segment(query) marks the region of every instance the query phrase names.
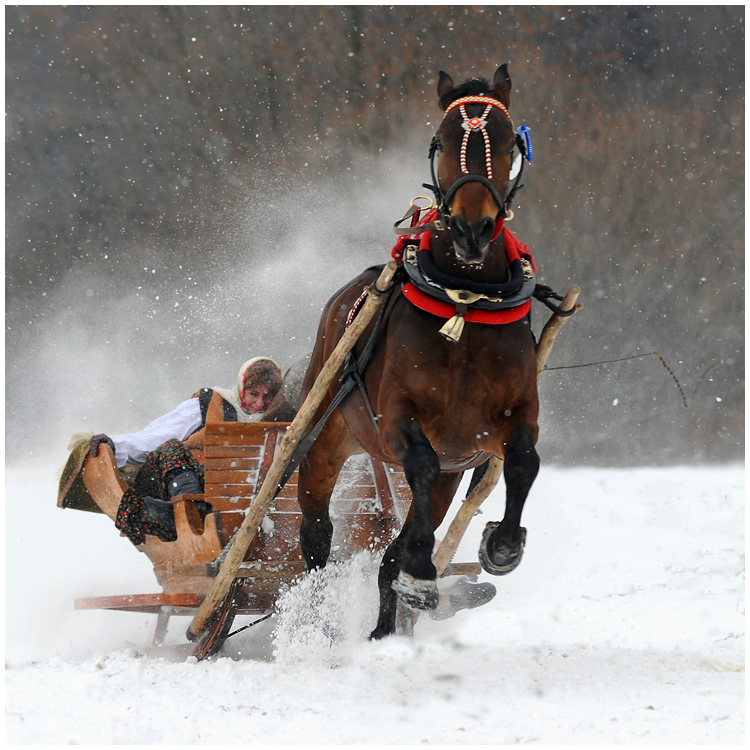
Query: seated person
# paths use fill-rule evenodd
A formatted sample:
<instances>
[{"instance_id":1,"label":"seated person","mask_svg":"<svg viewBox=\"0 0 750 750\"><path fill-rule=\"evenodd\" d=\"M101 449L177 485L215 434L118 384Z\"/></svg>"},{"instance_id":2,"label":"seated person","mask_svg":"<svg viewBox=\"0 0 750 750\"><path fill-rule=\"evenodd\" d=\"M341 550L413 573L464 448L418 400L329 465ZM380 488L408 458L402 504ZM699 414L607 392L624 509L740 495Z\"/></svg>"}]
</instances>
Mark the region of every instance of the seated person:
<instances>
[{"instance_id":1,"label":"seated person","mask_svg":"<svg viewBox=\"0 0 750 750\"><path fill-rule=\"evenodd\" d=\"M269 358L257 357L242 365L234 388L203 388L166 415L158 418L137 433L109 436L101 433L90 438L90 453L96 458L101 443L106 443L113 449L117 466L122 467L128 463L143 463L132 486L122 496L115 525L136 545L144 543L146 534L154 535L165 541L175 541L177 537L171 498L183 494L201 494L204 490L205 472L203 452L206 421L260 421L274 400L274 421L285 421L293 412L284 404L283 381L278 364ZM196 503L203 517L212 509L207 503Z\"/></svg>"}]
</instances>

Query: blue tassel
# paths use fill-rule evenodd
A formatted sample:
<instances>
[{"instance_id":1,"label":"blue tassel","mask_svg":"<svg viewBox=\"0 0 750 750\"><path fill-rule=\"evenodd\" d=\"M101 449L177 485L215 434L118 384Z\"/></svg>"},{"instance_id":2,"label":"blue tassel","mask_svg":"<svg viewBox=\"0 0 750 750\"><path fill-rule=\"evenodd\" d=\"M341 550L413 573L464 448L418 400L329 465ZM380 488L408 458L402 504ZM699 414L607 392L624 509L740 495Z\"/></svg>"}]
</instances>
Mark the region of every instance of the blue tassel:
<instances>
[{"instance_id":1,"label":"blue tassel","mask_svg":"<svg viewBox=\"0 0 750 750\"><path fill-rule=\"evenodd\" d=\"M533 150L531 141L529 133L530 133L530 128L524 125L520 125L518 129L519 135L523 138L526 145L526 156L529 163L531 163L533 156Z\"/></svg>"}]
</instances>

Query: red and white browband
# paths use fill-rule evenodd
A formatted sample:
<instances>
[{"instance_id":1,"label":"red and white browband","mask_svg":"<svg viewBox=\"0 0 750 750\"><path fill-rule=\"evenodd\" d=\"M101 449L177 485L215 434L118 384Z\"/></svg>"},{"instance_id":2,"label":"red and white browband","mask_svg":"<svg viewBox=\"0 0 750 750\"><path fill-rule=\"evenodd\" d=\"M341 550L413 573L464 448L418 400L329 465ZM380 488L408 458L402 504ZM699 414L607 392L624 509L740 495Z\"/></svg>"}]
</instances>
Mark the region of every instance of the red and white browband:
<instances>
[{"instance_id":1,"label":"red and white browband","mask_svg":"<svg viewBox=\"0 0 750 750\"><path fill-rule=\"evenodd\" d=\"M451 111L457 107L465 104L476 103L493 106L499 109L510 119L510 115L507 108L499 100L485 96L467 96L458 99L451 103L446 109L443 116L447 116Z\"/></svg>"},{"instance_id":2,"label":"red and white browband","mask_svg":"<svg viewBox=\"0 0 750 750\"><path fill-rule=\"evenodd\" d=\"M493 180L491 147L489 135L486 129L486 119L493 106L499 109L510 119L507 108L497 100L481 96L467 96L454 101L445 109L445 117L457 106L463 119L462 126L465 132L462 142L460 154L460 166L463 174L470 174L466 161L469 136L472 132L481 131L485 145L485 160L488 180ZM470 103L485 104L486 108L482 116L469 118L465 109L465 105Z\"/></svg>"}]
</instances>

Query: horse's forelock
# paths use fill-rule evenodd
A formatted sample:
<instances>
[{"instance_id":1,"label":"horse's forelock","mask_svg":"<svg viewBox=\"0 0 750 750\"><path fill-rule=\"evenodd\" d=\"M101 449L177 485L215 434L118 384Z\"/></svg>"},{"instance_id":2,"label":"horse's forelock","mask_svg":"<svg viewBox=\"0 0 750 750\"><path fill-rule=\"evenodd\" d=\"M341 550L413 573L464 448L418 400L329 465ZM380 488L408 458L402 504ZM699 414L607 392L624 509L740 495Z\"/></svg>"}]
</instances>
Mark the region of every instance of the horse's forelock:
<instances>
[{"instance_id":1,"label":"horse's forelock","mask_svg":"<svg viewBox=\"0 0 750 750\"><path fill-rule=\"evenodd\" d=\"M488 80L484 78L473 78L464 81L444 95L440 100L441 107L445 108L458 99L467 96L472 96L489 94L493 96L493 91Z\"/></svg>"}]
</instances>

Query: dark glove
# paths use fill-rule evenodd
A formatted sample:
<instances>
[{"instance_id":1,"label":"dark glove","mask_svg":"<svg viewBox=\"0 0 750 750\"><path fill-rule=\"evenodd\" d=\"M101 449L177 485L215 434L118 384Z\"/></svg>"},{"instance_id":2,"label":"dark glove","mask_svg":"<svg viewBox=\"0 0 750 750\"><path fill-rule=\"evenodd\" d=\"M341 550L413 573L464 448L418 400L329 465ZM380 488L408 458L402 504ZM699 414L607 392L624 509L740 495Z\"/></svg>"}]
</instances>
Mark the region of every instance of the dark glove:
<instances>
[{"instance_id":1,"label":"dark glove","mask_svg":"<svg viewBox=\"0 0 750 750\"><path fill-rule=\"evenodd\" d=\"M98 457L99 447L101 443L106 443L112 449L113 455L115 452L115 447L113 441L105 434L97 434L90 438L89 446L90 452L93 457Z\"/></svg>"}]
</instances>

